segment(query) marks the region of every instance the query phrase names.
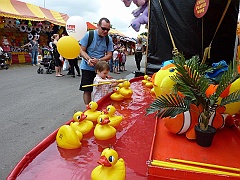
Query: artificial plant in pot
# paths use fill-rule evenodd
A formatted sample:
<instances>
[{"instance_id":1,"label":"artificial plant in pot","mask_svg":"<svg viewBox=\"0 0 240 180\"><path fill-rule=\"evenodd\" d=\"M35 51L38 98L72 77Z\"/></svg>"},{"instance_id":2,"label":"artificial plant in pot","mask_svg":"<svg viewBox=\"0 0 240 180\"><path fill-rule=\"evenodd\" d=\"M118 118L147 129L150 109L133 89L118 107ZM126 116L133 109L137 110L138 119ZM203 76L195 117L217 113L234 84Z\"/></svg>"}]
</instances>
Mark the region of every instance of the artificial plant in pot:
<instances>
[{"instance_id":1,"label":"artificial plant in pot","mask_svg":"<svg viewBox=\"0 0 240 180\"><path fill-rule=\"evenodd\" d=\"M228 104L240 101L240 90L237 90L232 93L225 96L222 95L225 89L231 85L239 76L237 70L233 64L234 63L230 63L228 70L221 75L221 79L215 91L211 95L207 95L206 91L213 82L211 79L206 76L206 72L210 71L212 69L207 65L201 63L199 57L195 56L188 60L186 60L182 54L173 57L175 68L177 73L170 77L175 83L172 89L170 94L158 96L150 105L150 106L146 111L146 115L150 114L155 113L158 118L174 117L183 112L190 111L191 106L194 105L199 109L198 114L198 126L202 132L208 132L209 126L209 121L219 107L223 107ZM210 144L204 145L198 144L204 146L211 146L211 141Z\"/></svg>"}]
</instances>

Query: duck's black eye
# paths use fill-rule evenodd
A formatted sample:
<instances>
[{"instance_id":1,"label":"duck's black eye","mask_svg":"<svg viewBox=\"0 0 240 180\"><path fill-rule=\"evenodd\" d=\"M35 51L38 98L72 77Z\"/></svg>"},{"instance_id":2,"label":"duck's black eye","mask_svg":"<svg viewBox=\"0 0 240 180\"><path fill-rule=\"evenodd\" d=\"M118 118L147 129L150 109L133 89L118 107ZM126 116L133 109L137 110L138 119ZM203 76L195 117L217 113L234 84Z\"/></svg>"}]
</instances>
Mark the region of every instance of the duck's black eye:
<instances>
[{"instance_id":1,"label":"duck's black eye","mask_svg":"<svg viewBox=\"0 0 240 180\"><path fill-rule=\"evenodd\" d=\"M108 158L109 162L113 162L114 160L114 158L115 157L111 156Z\"/></svg>"},{"instance_id":2,"label":"duck's black eye","mask_svg":"<svg viewBox=\"0 0 240 180\"><path fill-rule=\"evenodd\" d=\"M107 108L107 111L110 111L110 108Z\"/></svg>"},{"instance_id":3,"label":"duck's black eye","mask_svg":"<svg viewBox=\"0 0 240 180\"><path fill-rule=\"evenodd\" d=\"M79 116L77 116L78 121L81 117Z\"/></svg>"},{"instance_id":4,"label":"duck's black eye","mask_svg":"<svg viewBox=\"0 0 240 180\"><path fill-rule=\"evenodd\" d=\"M99 121L102 122L103 121L103 117L102 119L101 117Z\"/></svg>"}]
</instances>

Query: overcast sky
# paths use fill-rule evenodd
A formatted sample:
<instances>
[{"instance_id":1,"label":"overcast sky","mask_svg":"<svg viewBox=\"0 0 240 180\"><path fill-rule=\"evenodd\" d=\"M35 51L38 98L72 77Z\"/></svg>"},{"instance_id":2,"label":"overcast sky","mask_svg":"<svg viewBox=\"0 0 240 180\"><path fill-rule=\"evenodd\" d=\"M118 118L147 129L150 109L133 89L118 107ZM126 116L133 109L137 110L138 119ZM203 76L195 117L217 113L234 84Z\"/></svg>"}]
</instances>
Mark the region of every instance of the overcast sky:
<instances>
[{"instance_id":1,"label":"overcast sky","mask_svg":"<svg viewBox=\"0 0 240 180\"><path fill-rule=\"evenodd\" d=\"M145 25L141 25L141 28L139 32L134 31L131 26L129 27L131 20L135 18L133 16L131 13L134 9L138 9L136 5L132 3L130 7L125 7L124 3L120 0L65 0L18 0L24 2L25 2L39 6L59 12L63 13L68 14L69 17L74 16L80 16L84 18L84 20L91 22L97 22L102 17L106 17L110 20L113 27L120 31L127 36L136 38L141 32L146 32Z\"/></svg>"}]
</instances>

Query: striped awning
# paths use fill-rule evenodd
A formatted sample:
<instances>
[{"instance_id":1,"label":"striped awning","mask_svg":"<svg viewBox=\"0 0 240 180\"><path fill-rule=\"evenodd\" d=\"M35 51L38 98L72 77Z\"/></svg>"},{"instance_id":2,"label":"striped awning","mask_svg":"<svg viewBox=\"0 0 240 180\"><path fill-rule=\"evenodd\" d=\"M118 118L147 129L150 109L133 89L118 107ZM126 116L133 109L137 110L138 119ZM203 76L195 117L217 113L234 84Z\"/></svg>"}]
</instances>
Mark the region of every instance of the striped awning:
<instances>
[{"instance_id":1,"label":"striped awning","mask_svg":"<svg viewBox=\"0 0 240 180\"><path fill-rule=\"evenodd\" d=\"M91 30L97 29L97 26L96 26L89 22L86 22L87 26L88 29Z\"/></svg>"},{"instance_id":2,"label":"striped awning","mask_svg":"<svg viewBox=\"0 0 240 180\"><path fill-rule=\"evenodd\" d=\"M111 28L109 32L109 34L118 35L124 37L126 37L126 35L125 35L121 32L115 29Z\"/></svg>"},{"instance_id":3,"label":"striped awning","mask_svg":"<svg viewBox=\"0 0 240 180\"><path fill-rule=\"evenodd\" d=\"M1 0L0 5L0 16L25 20L38 21L47 21L57 25L65 26L66 22L69 17L67 14L60 13L55 11L44 8L31 4L22 2L15 0Z\"/></svg>"}]
</instances>

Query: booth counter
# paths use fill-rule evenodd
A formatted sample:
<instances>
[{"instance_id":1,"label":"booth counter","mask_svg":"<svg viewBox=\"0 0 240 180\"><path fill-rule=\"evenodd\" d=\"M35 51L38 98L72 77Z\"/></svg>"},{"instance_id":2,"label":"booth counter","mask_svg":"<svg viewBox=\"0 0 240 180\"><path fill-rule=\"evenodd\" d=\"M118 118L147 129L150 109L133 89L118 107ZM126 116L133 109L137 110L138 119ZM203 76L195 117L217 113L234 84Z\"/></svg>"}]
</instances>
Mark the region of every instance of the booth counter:
<instances>
[{"instance_id":1,"label":"booth counter","mask_svg":"<svg viewBox=\"0 0 240 180\"><path fill-rule=\"evenodd\" d=\"M29 63L31 62L31 57L28 52L13 52L11 53L12 55L12 64Z\"/></svg>"}]
</instances>

